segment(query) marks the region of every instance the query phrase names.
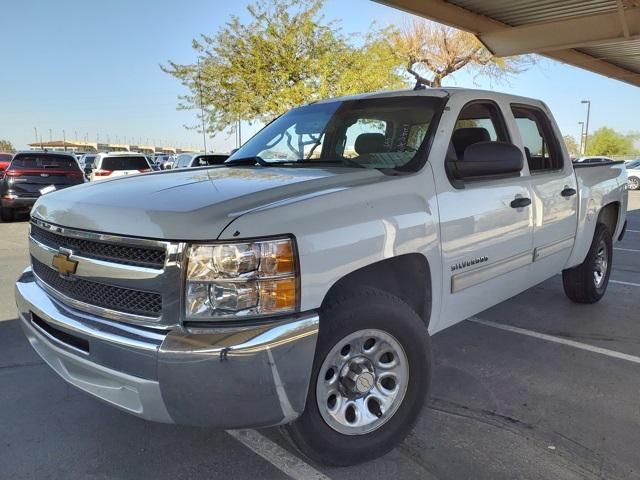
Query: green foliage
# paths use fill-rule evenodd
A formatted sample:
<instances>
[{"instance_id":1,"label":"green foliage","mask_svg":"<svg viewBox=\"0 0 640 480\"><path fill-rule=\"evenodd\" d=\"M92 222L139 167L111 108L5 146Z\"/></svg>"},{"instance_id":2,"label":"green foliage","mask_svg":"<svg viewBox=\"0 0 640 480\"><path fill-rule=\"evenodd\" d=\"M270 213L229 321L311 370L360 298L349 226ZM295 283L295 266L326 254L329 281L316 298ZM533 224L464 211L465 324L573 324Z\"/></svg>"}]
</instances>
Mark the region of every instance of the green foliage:
<instances>
[{"instance_id":1,"label":"green foliage","mask_svg":"<svg viewBox=\"0 0 640 480\"><path fill-rule=\"evenodd\" d=\"M257 0L247 7L250 19L246 24L234 16L212 36L204 35L193 41L193 48L197 54L199 63L181 64L171 61L160 67L167 73L180 80L190 93L180 97L179 109L204 109L209 134L234 126L238 120L266 122L296 106L324 98L401 86L404 82L394 68L395 60L388 44L375 36L364 37L357 47L343 34L336 22L326 22L319 12L325 0Z\"/></svg>"},{"instance_id":2,"label":"green foliage","mask_svg":"<svg viewBox=\"0 0 640 480\"><path fill-rule=\"evenodd\" d=\"M566 147L569 154L572 158L576 158L580 155L579 148L577 142L573 136L569 135L564 135L563 138Z\"/></svg>"},{"instance_id":3,"label":"green foliage","mask_svg":"<svg viewBox=\"0 0 640 480\"><path fill-rule=\"evenodd\" d=\"M605 155L609 156L622 155L628 155L634 153L634 149L632 136L628 136L621 134L610 128L606 127L602 127L589 136L587 140L587 155Z\"/></svg>"},{"instance_id":4,"label":"green foliage","mask_svg":"<svg viewBox=\"0 0 640 480\"><path fill-rule=\"evenodd\" d=\"M9 141L0 139L0 152L14 152L13 144Z\"/></svg>"}]
</instances>

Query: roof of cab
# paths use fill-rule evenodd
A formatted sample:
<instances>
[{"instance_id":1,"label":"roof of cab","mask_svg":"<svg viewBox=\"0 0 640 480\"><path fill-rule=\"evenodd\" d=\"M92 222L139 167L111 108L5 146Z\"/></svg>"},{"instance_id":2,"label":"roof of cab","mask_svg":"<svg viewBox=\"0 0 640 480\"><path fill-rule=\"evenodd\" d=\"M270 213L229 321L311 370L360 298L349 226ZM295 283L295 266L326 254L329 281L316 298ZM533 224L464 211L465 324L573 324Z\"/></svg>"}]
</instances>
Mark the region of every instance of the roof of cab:
<instances>
[{"instance_id":1,"label":"roof of cab","mask_svg":"<svg viewBox=\"0 0 640 480\"><path fill-rule=\"evenodd\" d=\"M438 88L407 89L381 91L358 94L327 99L320 100L312 103L319 104L340 101L346 101L373 98L386 98L401 97L424 96L441 98L445 98L457 95L468 97L470 100L482 98L493 99L502 97L511 101L534 104L545 104L540 100L528 97L524 97L507 93L488 90L476 89L457 87L442 87Z\"/></svg>"}]
</instances>

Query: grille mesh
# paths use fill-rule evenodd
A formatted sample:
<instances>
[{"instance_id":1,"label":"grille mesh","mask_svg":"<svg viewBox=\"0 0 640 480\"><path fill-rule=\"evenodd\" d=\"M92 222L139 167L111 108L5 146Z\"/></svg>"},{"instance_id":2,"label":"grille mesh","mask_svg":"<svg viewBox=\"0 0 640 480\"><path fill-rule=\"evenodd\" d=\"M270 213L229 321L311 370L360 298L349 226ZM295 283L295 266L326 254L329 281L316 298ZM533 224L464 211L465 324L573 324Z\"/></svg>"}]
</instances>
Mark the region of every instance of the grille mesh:
<instances>
[{"instance_id":1,"label":"grille mesh","mask_svg":"<svg viewBox=\"0 0 640 480\"><path fill-rule=\"evenodd\" d=\"M32 257L31 259L34 272L41 280L54 289L67 297L89 304L121 312L152 317L159 317L162 307L162 298L160 294L140 291L107 285L76 278L72 280L63 278L53 269Z\"/></svg>"},{"instance_id":2,"label":"grille mesh","mask_svg":"<svg viewBox=\"0 0 640 480\"><path fill-rule=\"evenodd\" d=\"M74 254L87 257L126 265L147 267L154 268L163 268L165 261L166 253L164 249L160 248L138 247L120 245L65 236L40 227L32 223L31 226L31 236L40 242L54 248L64 247L73 250Z\"/></svg>"}]
</instances>

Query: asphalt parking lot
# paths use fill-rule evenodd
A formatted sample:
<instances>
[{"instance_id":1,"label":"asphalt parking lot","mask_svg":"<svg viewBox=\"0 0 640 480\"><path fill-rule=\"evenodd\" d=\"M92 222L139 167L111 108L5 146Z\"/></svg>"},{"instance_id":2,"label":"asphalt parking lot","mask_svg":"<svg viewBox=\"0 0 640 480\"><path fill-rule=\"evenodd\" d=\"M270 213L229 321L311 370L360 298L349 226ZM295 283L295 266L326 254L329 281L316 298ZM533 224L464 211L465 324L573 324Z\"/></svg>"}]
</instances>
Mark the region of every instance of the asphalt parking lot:
<instances>
[{"instance_id":1,"label":"asphalt parking lot","mask_svg":"<svg viewBox=\"0 0 640 480\"><path fill-rule=\"evenodd\" d=\"M302 463L276 429L238 436L221 431L148 423L109 407L68 386L35 355L18 327L13 299L13 282L28 261L26 245L27 217L10 224L0 224L0 479L69 478L287 478L283 470L294 476L341 479L355 478L494 479L513 478L540 479L623 479L640 478L640 236L640 192L631 192L628 231L624 240L614 245L614 266L607 296L599 303L591 306L572 304L565 296L558 276L433 337L435 363L430 402L412 433L397 450L378 460L356 467L337 469ZM262 457L274 456L273 463Z\"/></svg>"}]
</instances>

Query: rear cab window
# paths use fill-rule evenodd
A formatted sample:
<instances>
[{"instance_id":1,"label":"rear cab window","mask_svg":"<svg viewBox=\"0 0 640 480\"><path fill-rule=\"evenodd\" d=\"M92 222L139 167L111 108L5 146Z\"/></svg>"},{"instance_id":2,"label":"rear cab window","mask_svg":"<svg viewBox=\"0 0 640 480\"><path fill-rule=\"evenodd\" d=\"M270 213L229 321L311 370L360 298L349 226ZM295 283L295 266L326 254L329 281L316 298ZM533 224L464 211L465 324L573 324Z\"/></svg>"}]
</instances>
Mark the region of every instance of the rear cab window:
<instances>
[{"instance_id":1,"label":"rear cab window","mask_svg":"<svg viewBox=\"0 0 640 480\"><path fill-rule=\"evenodd\" d=\"M17 154L11 163L9 169L13 170L18 169L54 170L60 170L74 172L81 171L75 158L66 155L44 154Z\"/></svg>"},{"instance_id":2,"label":"rear cab window","mask_svg":"<svg viewBox=\"0 0 640 480\"><path fill-rule=\"evenodd\" d=\"M150 168L149 164L144 156L116 156L114 157L107 157L103 158L100 168L104 170L114 171L131 170L145 170Z\"/></svg>"},{"instance_id":3,"label":"rear cab window","mask_svg":"<svg viewBox=\"0 0 640 480\"><path fill-rule=\"evenodd\" d=\"M557 138L553 130L551 122L546 114L540 108L528 105L512 104L511 107L515 122L522 139L525 155L531 173L541 173L562 170L564 165L562 152Z\"/></svg>"}]
</instances>

